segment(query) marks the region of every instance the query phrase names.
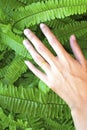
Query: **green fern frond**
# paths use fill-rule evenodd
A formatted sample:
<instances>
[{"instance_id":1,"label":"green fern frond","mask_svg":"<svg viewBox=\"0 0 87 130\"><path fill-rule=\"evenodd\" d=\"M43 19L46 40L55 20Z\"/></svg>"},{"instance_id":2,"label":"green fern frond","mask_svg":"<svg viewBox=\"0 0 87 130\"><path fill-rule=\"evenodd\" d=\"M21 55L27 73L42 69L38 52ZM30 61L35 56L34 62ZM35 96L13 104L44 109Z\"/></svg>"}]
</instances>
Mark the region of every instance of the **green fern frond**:
<instances>
[{"instance_id":1,"label":"green fern frond","mask_svg":"<svg viewBox=\"0 0 87 130\"><path fill-rule=\"evenodd\" d=\"M60 122L62 121L58 119L54 120L47 118L43 119L45 120L45 123L46 127L50 129L50 130L54 130L52 129L57 130L75 130L74 125L72 119L65 119L67 120L63 119L62 122Z\"/></svg>"},{"instance_id":2,"label":"green fern frond","mask_svg":"<svg viewBox=\"0 0 87 130\"><path fill-rule=\"evenodd\" d=\"M69 42L68 44L69 39L72 34L76 35L77 39L78 38L82 36L87 34L87 21L76 22L75 20L75 22L72 20L68 18L69 19L65 19L65 21L61 20L54 20L54 22L47 23L47 24L51 29L56 36L65 47L65 48L69 48ZM55 54L55 53L49 44L46 38L42 36L42 34L40 30L39 28L39 30L37 29L35 33L38 37L39 35L39 39L40 37L41 39L48 49L52 52L53 52L54 56ZM85 46L85 47L87 46L86 42L85 42L81 44L81 43L80 41L80 46L83 46L81 47ZM71 23L68 23L68 20L71 20Z\"/></svg>"},{"instance_id":3,"label":"green fern frond","mask_svg":"<svg viewBox=\"0 0 87 130\"><path fill-rule=\"evenodd\" d=\"M16 113L25 113L25 115L29 116L33 116L33 117L38 115L42 117L48 117L52 118L56 117L62 119L64 114L66 119L69 119L71 117L70 110L66 104L65 103L63 104L59 103L61 102L59 97L55 95L57 94L53 93L52 91L50 95L50 93L46 95L45 95L38 91L38 89L26 89L21 86L22 87L17 88L11 85L7 86L8 85L3 85L1 82L0 87L0 103L3 108L13 112Z\"/></svg>"},{"instance_id":4,"label":"green fern frond","mask_svg":"<svg viewBox=\"0 0 87 130\"><path fill-rule=\"evenodd\" d=\"M0 62L3 58L5 53L5 51L2 51L2 53L0 50ZM1 67L1 63L0 65Z\"/></svg>"},{"instance_id":5,"label":"green fern frond","mask_svg":"<svg viewBox=\"0 0 87 130\"><path fill-rule=\"evenodd\" d=\"M45 24L49 26L52 31L54 28L58 28L56 29L63 27L67 24L74 23L75 21L76 20L69 18L71 17L67 17L63 19L55 19L50 21L46 21ZM41 40L42 39L43 41L43 36L40 34L41 32L40 28L39 30L39 25L33 25L29 27L30 29L38 35L38 38L39 36ZM23 31L21 30L16 29L18 28L13 28L13 30L12 30L15 34L22 35Z\"/></svg>"},{"instance_id":6,"label":"green fern frond","mask_svg":"<svg viewBox=\"0 0 87 130\"><path fill-rule=\"evenodd\" d=\"M15 56L15 55L14 51L8 48L5 49L5 50L1 52L1 56L0 57L2 57L2 58L0 61L0 68L2 68L2 69L7 66L9 66ZM2 56L2 55L3 55L4 56Z\"/></svg>"},{"instance_id":7,"label":"green fern frond","mask_svg":"<svg viewBox=\"0 0 87 130\"><path fill-rule=\"evenodd\" d=\"M32 129L36 130L41 130L41 129L43 126L44 122L43 118L37 117L39 116L34 117L30 116L32 117L27 118L29 123L29 125ZM39 129L37 129L37 128L38 128Z\"/></svg>"},{"instance_id":8,"label":"green fern frond","mask_svg":"<svg viewBox=\"0 0 87 130\"><path fill-rule=\"evenodd\" d=\"M87 0L72 0L74 1L70 0L69 1L67 0L62 1L54 0L50 0L43 2L43 1L35 3L32 3L31 5L24 7L19 8L19 9L14 12L12 18L15 22L14 21L13 27L15 27L19 29L20 30L24 29L24 27L29 27L33 25L38 24L41 22L51 21L52 20L56 18L64 18L71 15L78 14L82 14L86 12L87 10Z\"/></svg>"},{"instance_id":9,"label":"green fern frond","mask_svg":"<svg viewBox=\"0 0 87 130\"><path fill-rule=\"evenodd\" d=\"M0 6L4 11L8 11L19 8L21 6L23 6L23 4L22 4L17 0L12 0L14 1L8 0L2 0L4 1L0 1ZM10 11L10 13L11 13L11 12Z\"/></svg>"},{"instance_id":10,"label":"green fern frond","mask_svg":"<svg viewBox=\"0 0 87 130\"><path fill-rule=\"evenodd\" d=\"M80 22L76 22L68 24L65 25L65 26L58 29L56 28L53 30L54 34L58 37L61 42L62 43L63 43L67 42L69 38L72 34L76 35L77 39L78 38L83 35L87 33L87 21L82 21Z\"/></svg>"},{"instance_id":11,"label":"green fern frond","mask_svg":"<svg viewBox=\"0 0 87 130\"><path fill-rule=\"evenodd\" d=\"M7 47L4 43L3 45L0 41L0 51L4 51ZM0 40L1 42L1 38Z\"/></svg>"},{"instance_id":12,"label":"green fern frond","mask_svg":"<svg viewBox=\"0 0 87 130\"><path fill-rule=\"evenodd\" d=\"M21 75L22 73L26 72L27 68L25 64L24 63L23 58L19 56L16 56L11 63L8 68L6 72L5 73L4 77L3 82L7 84L11 84L15 82Z\"/></svg>"},{"instance_id":13,"label":"green fern frond","mask_svg":"<svg viewBox=\"0 0 87 130\"><path fill-rule=\"evenodd\" d=\"M87 60L87 33L81 36L81 37L77 39L80 46L85 57Z\"/></svg>"},{"instance_id":14,"label":"green fern frond","mask_svg":"<svg viewBox=\"0 0 87 130\"><path fill-rule=\"evenodd\" d=\"M3 79L8 68L8 66L6 66L0 69L0 80L2 80Z\"/></svg>"},{"instance_id":15,"label":"green fern frond","mask_svg":"<svg viewBox=\"0 0 87 130\"><path fill-rule=\"evenodd\" d=\"M36 86L38 86L39 78L35 76L32 72L28 70L27 72L22 74L20 78L18 78L18 80L13 84L16 86L22 86L26 88L38 87Z\"/></svg>"},{"instance_id":16,"label":"green fern frond","mask_svg":"<svg viewBox=\"0 0 87 130\"><path fill-rule=\"evenodd\" d=\"M5 21L6 17L5 14L1 8L0 9L0 23L4 21Z\"/></svg>"},{"instance_id":17,"label":"green fern frond","mask_svg":"<svg viewBox=\"0 0 87 130\"><path fill-rule=\"evenodd\" d=\"M8 126L9 130L18 130L15 128L22 128L23 129L28 127L28 123L27 120L24 121L20 119L15 120L12 114L13 113L9 113L9 115L8 115L5 113L4 112L2 108L0 106L0 129L3 130L5 130Z\"/></svg>"},{"instance_id":18,"label":"green fern frond","mask_svg":"<svg viewBox=\"0 0 87 130\"><path fill-rule=\"evenodd\" d=\"M9 47L17 53L15 54L17 54L23 57L28 57L26 58L32 59L31 55L30 55L23 45L23 38L19 36L14 34L11 30L11 25L8 25L0 24L0 30L1 44L3 43L4 44Z\"/></svg>"},{"instance_id":19,"label":"green fern frond","mask_svg":"<svg viewBox=\"0 0 87 130\"><path fill-rule=\"evenodd\" d=\"M82 49L87 49L87 33L86 33L77 39L79 44Z\"/></svg>"},{"instance_id":20,"label":"green fern frond","mask_svg":"<svg viewBox=\"0 0 87 130\"><path fill-rule=\"evenodd\" d=\"M16 0L18 1L26 5L27 5L41 1L43 0Z\"/></svg>"},{"instance_id":21,"label":"green fern frond","mask_svg":"<svg viewBox=\"0 0 87 130\"><path fill-rule=\"evenodd\" d=\"M0 9L2 12L1 16L0 17L1 24L2 23L6 24L11 23L12 25L13 21L11 17L12 15L12 12L14 12L14 10L22 6L24 6L23 3L20 2L16 0L11 0L13 1L9 0L0 0Z\"/></svg>"},{"instance_id":22,"label":"green fern frond","mask_svg":"<svg viewBox=\"0 0 87 130\"><path fill-rule=\"evenodd\" d=\"M83 47L82 51L86 59L87 59L87 47L85 50ZM87 42L86 41L86 43L87 43Z\"/></svg>"},{"instance_id":23,"label":"green fern frond","mask_svg":"<svg viewBox=\"0 0 87 130\"><path fill-rule=\"evenodd\" d=\"M65 24L65 26L63 23L63 26L58 26L58 23L57 26L54 27L52 31L63 46L67 49L69 49L69 53L72 52L70 48L69 40L71 35L74 34L78 40L81 36L82 38L85 34L86 37L87 31L87 21L83 21L79 22L73 22L69 24ZM43 42L48 49L55 55L56 55L54 51L50 45L49 44L46 38L47 37L44 37ZM85 39L83 37L81 41L79 39L78 44L82 47L80 48L85 48L83 47L87 48L87 43Z\"/></svg>"}]
</instances>

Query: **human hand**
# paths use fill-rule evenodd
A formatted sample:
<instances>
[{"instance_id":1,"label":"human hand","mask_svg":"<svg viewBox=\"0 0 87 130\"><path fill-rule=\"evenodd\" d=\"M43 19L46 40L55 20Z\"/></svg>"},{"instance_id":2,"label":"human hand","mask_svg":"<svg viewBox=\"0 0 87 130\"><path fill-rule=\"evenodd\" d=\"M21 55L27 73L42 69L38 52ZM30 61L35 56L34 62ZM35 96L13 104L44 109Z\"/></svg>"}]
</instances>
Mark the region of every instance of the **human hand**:
<instances>
[{"instance_id":1,"label":"human hand","mask_svg":"<svg viewBox=\"0 0 87 130\"><path fill-rule=\"evenodd\" d=\"M44 73L39 70L29 61L25 61L26 64L32 72L44 82L57 94L63 99L64 99L71 109L79 107L84 104L86 103L87 105L87 61L83 55L81 50L78 44L74 35L73 34L70 38L70 45L73 52L75 56L75 59L67 52L66 51L58 40L48 27L44 24L40 24L40 27L43 33L46 37L48 39L49 43L52 47L56 53L57 55L56 57L49 51L34 33L28 29L26 29L25 28L24 33L29 40L27 40L27 39L23 41L23 43L32 56L36 63L43 69L45 73ZM30 40L34 46L33 47L29 41ZM36 48L34 50L34 47Z\"/></svg>"}]
</instances>

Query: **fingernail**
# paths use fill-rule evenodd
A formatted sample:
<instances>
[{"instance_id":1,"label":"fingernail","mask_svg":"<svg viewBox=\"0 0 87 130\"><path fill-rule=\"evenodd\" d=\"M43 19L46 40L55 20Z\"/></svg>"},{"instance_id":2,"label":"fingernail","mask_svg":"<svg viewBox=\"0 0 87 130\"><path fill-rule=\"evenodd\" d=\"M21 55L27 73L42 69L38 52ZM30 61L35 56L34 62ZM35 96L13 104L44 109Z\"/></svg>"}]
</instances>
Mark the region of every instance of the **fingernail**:
<instances>
[{"instance_id":1,"label":"fingernail","mask_svg":"<svg viewBox=\"0 0 87 130\"><path fill-rule=\"evenodd\" d=\"M43 23L42 23L40 24L40 28L42 28L46 25Z\"/></svg>"},{"instance_id":2,"label":"fingernail","mask_svg":"<svg viewBox=\"0 0 87 130\"><path fill-rule=\"evenodd\" d=\"M27 39L24 39L23 42L24 45L26 45L27 41Z\"/></svg>"},{"instance_id":3,"label":"fingernail","mask_svg":"<svg viewBox=\"0 0 87 130\"><path fill-rule=\"evenodd\" d=\"M31 31L29 29L25 29L24 32L25 35L29 34Z\"/></svg>"},{"instance_id":4,"label":"fingernail","mask_svg":"<svg viewBox=\"0 0 87 130\"><path fill-rule=\"evenodd\" d=\"M74 42L76 39L75 35L72 35L71 38Z\"/></svg>"},{"instance_id":5,"label":"fingernail","mask_svg":"<svg viewBox=\"0 0 87 130\"><path fill-rule=\"evenodd\" d=\"M29 62L25 60L24 62L27 66Z\"/></svg>"}]
</instances>

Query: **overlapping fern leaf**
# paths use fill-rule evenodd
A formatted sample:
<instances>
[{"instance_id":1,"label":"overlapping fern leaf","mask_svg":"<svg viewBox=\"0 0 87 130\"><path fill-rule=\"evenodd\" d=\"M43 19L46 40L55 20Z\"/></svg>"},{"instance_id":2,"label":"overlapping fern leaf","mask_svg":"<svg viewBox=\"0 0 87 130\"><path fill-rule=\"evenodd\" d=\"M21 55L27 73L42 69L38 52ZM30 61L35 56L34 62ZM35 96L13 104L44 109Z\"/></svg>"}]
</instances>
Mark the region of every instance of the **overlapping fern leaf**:
<instances>
[{"instance_id":1,"label":"overlapping fern leaf","mask_svg":"<svg viewBox=\"0 0 87 130\"><path fill-rule=\"evenodd\" d=\"M3 108L9 110L10 112L19 113L24 113L28 115L26 116L36 116L38 115L42 117L48 117L52 118L56 117L62 119L64 114L66 119L69 119L71 117L70 110L64 101L58 97L55 93L51 92L50 93L45 95L41 93L38 89L32 88L26 89L21 86L17 88L12 85L3 85L0 81L0 103Z\"/></svg>"},{"instance_id":2,"label":"overlapping fern leaf","mask_svg":"<svg viewBox=\"0 0 87 130\"><path fill-rule=\"evenodd\" d=\"M24 6L24 4L16 0L11 0L13 1L9 0L4 0L0 1L0 14L2 11L2 17L0 17L0 18L2 22L2 23L6 23L10 22L11 24L12 20L10 17L12 12L16 9L22 6Z\"/></svg>"},{"instance_id":3,"label":"overlapping fern leaf","mask_svg":"<svg viewBox=\"0 0 87 130\"><path fill-rule=\"evenodd\" d=\"M30 5L29 4L41 1L43 0L16 0L26 5Z\"/></svg>"},{"instance_id":4,"label":"overlapping fern leaf","mask_svg":"<svg viewBox=\"0 0 87 130\"><path fill-rule=\"evenodd\" d=\"M81 37L82 35L87 34L87 21L82 21L80 22L76 22L68 24L67 24L64 26L60 28L54 28L54 30L53 31L56 36L60 39L61 43L66 43L64 42L68 41L69 37L73 34L76 35L77 38Z\"/></svg>"},{"instance_id":5,"label":"overlapping fern leaf","mask_svg":"<svg viewBox=\"0 0 87 130\"><path fill-rule=\"evenodd\" d=\"M87 31L87 21L82 21L78 22L77 21L69 23L65 24L62 24L62 22L60 26L59 27L57 22L56 21L56 26L55 26L51 29L52 31L55 35L65 48L67 48L68 51L68 49L71 50L70 48L69 41L71 35L74 34L78 40L78 43L82 49L87 48L87 37L86 39ZM49 44L46 38L44 36L43 42L49 49L52 53L53 51L54 56L55 54L55 53ZM85 37L86 38L83 37L84 35ZM83 40L80 40L81 39Z\"/></svg>"},{"instance_id":6,"label":"overlapping fern leaf","mask_svg":"<svg viewBox=\"0 0 87 130\"><path fill-rule=\"evenodd\" d=\"M11 113L7 114L7 112L3 111L3 110L0 106L0 129L3 130L7 129L12 130L16 130L22 128L20 129L24 129L28 127L28 123L26 119L25 121L20 119L15 120L13 114Z\"/></svg>"},{"instance_id":7,"label":"overlapping fern leaf","mask_svg":"<svg viewBox=\"0 0 87 130\"><path fill-rule=\"evenodd\" d=\"M59 26L58 28L58 23L56 22L57 23L55 28L54 26L52 30L53 32L56 36L61 42L62 44L66 44L66 47L69 45L65 43L68 41L71 34L75 34L77 37L78 38L87 33L87 28L86 30L87 26L87 21L83 21L79 22L71 22L70 24L66 24L65 26L65 24L61 24L60 28ZM4 30L4 27L6 31L4 32L2 31L0 32L1 36L1 42L8 46L12 49L19 55L23 56L24 57L28 57L26 58L32 59L32 58L29 54L24 47L22 43L23 39L19 36L14 34L10 29L10 27L8 27L9 25L8 26L4 25L3 24L3 28ZM50 43L47 43L47 42L44 38L44 43L48 45ZM8 30L6 30L7 27ZM36 32L37 34L37 29ZM9 30L9 34L8 32Z\"/></svg>"},{"instance_id":8,"label":"overlapping fern leaf","mask_svg":"<svg viewBox=\"0 0 87 130\"><path fill-rule=\"evenodd\" d=\"M24 47L23 44L23 38L19 36L14 34L11 30L11 25L10 24L6 25L4 24L0 24L0 36L1 44L4 44L9 47L16 52L16 54L20 55L24 57L26 57L30 59L31 59L31 57Z\"/></svg>"},{"instance_id":9,"label":"overlapping fern leaf","mask_svg":"<svg viewBox=\"0 0 87 130\"><path fill-rule=\"evenodd\" d=\"M3 82L6 84L11 84L15 82L21 75L22 73L26 72L27 67L26 66L24 63L23 57L17 56L15 56L15 57L7 69L4 74L4 77Z\"/></svg>"},{"instance_id":10,"label":"overlapping fern leaf","mask_svg":"<svg viewBox=\"0 0 87 130\"><path fill-rule=\"evenodd\" d=\"M61 120L57 119L53 120L48 118L45 118L45 124L47 127L48 128L51 130L54 130L52 129L57 130L75 130L72 119L64 120L66 119ZM67 126L67 124L68 124L68 125Z\"/></svg>"},{"instance_id":11,"label":"overlapping fern leaf","mask_svg":"<svg viewBox=\"0 0 87 130\"><path fill-rule=\"evenodd\" d=\"M22 29L24 29L24 27L28 27L33 25L38 24L41 22L50 21L56 18L64 18L71 15L78 14L82 14L86 12L87 10L87 0L71 0L67 1L69 0L63 0L65 1L61 0L60 1L58 0L50 0L43 2L44 1L33 3L31 5L23 7L18 8L14 13L13 12L12 18L14 21L13 27L15 27L21 30Z\"/></svg>"}]
</instances>

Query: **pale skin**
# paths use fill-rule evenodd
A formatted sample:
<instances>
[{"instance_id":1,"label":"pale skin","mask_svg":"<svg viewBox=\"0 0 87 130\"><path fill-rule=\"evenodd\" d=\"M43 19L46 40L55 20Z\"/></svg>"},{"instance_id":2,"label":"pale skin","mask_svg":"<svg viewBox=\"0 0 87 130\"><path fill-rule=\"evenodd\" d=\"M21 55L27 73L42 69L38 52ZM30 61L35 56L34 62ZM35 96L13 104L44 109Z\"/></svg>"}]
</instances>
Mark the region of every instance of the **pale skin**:
<instances>
[{"instance_id":1,"label":"pale skin","mask_svg":"<svg viewBox=\"0 0 87 130\"><path fill-rule=\"evenodd\" d=\"M74 35L71 35L70 40L70 45L72 50L75 57L74 59L63 47L59 41L49 28L48 26L44 24L40 24L40 27L43 33L47 39L49 43L52 47L56 53L57 56L54 56L44 45L40 40L31 30L27 29L24 30L24 33L28 40L27 39L22 42L32 56L34 60L44 71L45 72L43 72L39 70L29 61L25 61L25 63L32 72L44 82L58 95L67 103L71 110L72 118L73 118L76 129L77 130L87 130L87 61L84 56L80 48ZM33 43L34 47L32 45Z\"/></svg>"}]
</instances>

